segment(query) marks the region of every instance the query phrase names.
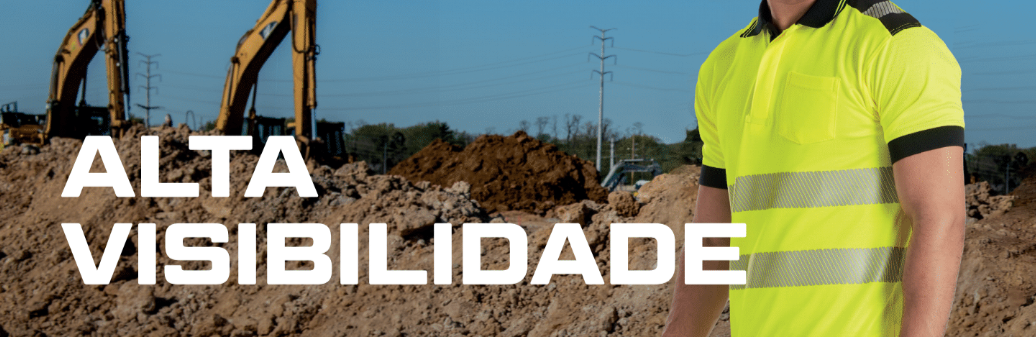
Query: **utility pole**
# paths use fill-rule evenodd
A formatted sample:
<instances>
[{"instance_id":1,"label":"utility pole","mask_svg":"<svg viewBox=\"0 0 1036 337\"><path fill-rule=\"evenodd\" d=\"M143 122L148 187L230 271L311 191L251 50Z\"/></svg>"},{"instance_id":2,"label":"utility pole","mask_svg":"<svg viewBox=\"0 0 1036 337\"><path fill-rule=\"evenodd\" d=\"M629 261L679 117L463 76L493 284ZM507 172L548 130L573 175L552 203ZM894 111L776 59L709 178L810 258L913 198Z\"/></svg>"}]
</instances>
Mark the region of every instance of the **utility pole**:
<instances>
[{"instance_id":1,"label":"utility pole","mask_svg":"<svg viewBox=\"0 0 1036 337\"><path fill-rule=\"evenodd\" d=\"M139 61L147 66L146 74L137 73L136 76L143 76L145 79L146 85L140 87L145 89L146 100L144 105L136 104L140 107L145 110L145 125L148 129L150 126L150 111L153 109L160 109L161 107L151 105L150 100L151 90L158 88L151 86L151 79L154 77L162 78L160 74L151 75L151 68L153 63L157 69L158 61L152 61L152 58L160 56L160 54L147 55L138 52L138 54L144 57L147 61Z\"/></svg>"},{"instance_id":2,"label":"utility pole","mask_svg":"<svg viewBox=\"0 0 1036 337\"><path fill-rule=\"evenodd\" d=\"M615 145L615 141L614 137L612 137L610 142L611 146L610 151L610 164L609 168L614 167L615 163L614 157L615 155L614 147Z\"/></svg>"},{"instance_id":3,"label":"utility pole","mask_svg":"<svg viewBox=\"0 0 1036 337\"><path fill-rule=\"evenodd\" d=\"M601 50L600 54L592 53L588 54L588 61L590 56L596 56L600 61L600 70L592 70L591 80L594 72L598 74L600 78L599 101L599 117L597 133L596 163L596 167L599 172L601 171L601 162L603 119L603 103L604 75L613 73L610 71L605 71L604 65L606 58L613 58L613 62L617 63L617 55L609 55L605 56L605 42L611 40L613 47L614 43L613 37L606 37L606 32L617 28L601 29L590 25L590 28L600 31L600 36L593 36L592 40L592 44L597 40L601 40ZM610 78L614 78L612 74Z\"/></svg>"},{"instance_id":4,"label":"utility pole","mask_svg":"<svg viewBox=\"0 0 1036 337\"><path fill-rule=\"evenodd\" d=\"M630 138L632 138L632 142L631 157L630 159L636 159L635 152L635 147L636 135L634 135Z\"/></svg>"},{"instance_id":5,"label":"utility pole","mask_svg":"<svg viewBox=\"0 0 1036 337\"><path fill-rule=\"evenodd\" d=\"M383 146L383 175L388 173L387 172L387 149L388 141L386 141Z\"/></svg>"}]
</instances>

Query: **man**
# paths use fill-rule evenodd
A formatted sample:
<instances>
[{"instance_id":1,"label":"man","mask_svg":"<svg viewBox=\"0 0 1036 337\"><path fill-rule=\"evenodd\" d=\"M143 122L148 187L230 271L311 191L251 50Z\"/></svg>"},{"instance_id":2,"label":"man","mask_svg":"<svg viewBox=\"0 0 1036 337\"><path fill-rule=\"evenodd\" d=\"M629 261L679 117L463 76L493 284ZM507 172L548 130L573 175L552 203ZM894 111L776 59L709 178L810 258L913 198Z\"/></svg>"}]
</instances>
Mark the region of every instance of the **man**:
<instances>
[{"instance_id":1,"label":"man","mask_svg":"<svg viewBox=\"0 0 1036 337\"><path fill-rule=\"evenodd\" d=\"M960 69L947 47L934 33L892 2L873 0L764 0L752 24L720 44L702 65L696 90L695 109L704 145L701 182L694 223L747 223L747 237L706 240L705 245L740 247L740 261L705 261L705 270L747 270L747 284L727 286L685 286L682 263L664 336L708 336L729 297L731 330L734 336L943 336L950 309L963 246L964 220L962 172L963 114L960 98Z\"/></svg>"}]
</instances>

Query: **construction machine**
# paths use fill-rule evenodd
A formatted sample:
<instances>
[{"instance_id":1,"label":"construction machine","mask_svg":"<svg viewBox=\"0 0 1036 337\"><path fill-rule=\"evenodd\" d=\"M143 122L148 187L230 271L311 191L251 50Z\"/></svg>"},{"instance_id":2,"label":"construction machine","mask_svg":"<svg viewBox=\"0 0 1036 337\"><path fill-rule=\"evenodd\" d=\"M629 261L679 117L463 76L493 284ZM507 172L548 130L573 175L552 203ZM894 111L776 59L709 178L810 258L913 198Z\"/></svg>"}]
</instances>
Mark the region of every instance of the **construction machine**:
<instances>
[{"instance_id":1,"label":"construction machine","mask_svg":"<svg viewBox=\"0 0 1036 337\"><path fill-rule=\"evenodd\" d=\"M45 116L25 113L19 111L17 102L10 102L0 106L0 136L2 136L2 141L0 141L0 149L12 144L21 143L38 144L42 142L42 126L45 122Z\"/></svg>"},{"instance_id":2,"label":"construction machine","mask_svg":"<svg viewBox=\"0 0 1036 337\"><path fill-rule=\"evenodd\" d=\"M47 106L46 125L36 142L41 143L53 137L83 138L87 135L106 135L121 136L121 131L128 125L125 114L126 103L129 99L128 56L124 4L123 0L92 0L84 15L73 25L64 38L54 58ZM106 107L87 106L85 100L87 69L91 60L100 50L104 50L109 101ZM76 102L81 87L83 96Z\"/></svg>"},{"instance_id":3,"label":"construction machine","mask_svg":"<svg viewBox=\"0 0 1036 337\"><path fill-rule=\"evenodd\" d=\"M620 161L611 167L609 174L602 180L601 185L610 192L618 190L621 191L635 192L644 184L651 180L642 180L629 184L629 177L626 173L638 173L636 172L650 173L652 179L656 176L662 174L661 166L653 159L627 159Z\"/></svg>"},{"instance_id":4,"label":"construction machine","mask_svg":"<svg viewBox=\"0 0 1036 337\"><path fill-rule=\"evenodd\" d=\"M319 46L315 43L316 19L316 0L273 0L253 28L247 31L238 43L227 75L215 128L225 134L234 135L246 134L253 136L256 150L260 149L268 137L274 135L294 135L303 154L308 158L320 159L344 155L341 137L345 125L339 123L318 123L312 118L317 105L315 91L316 84L315 73L316 57L319 53ZM282 118L263 117L256 114L255 101L258 74L263 65L290 31L291 35L289 42L291 48L294 84L294 118L291 122ZM244 113L251 93L252 101L247 117Z\"/></svg>"}]
</instances>

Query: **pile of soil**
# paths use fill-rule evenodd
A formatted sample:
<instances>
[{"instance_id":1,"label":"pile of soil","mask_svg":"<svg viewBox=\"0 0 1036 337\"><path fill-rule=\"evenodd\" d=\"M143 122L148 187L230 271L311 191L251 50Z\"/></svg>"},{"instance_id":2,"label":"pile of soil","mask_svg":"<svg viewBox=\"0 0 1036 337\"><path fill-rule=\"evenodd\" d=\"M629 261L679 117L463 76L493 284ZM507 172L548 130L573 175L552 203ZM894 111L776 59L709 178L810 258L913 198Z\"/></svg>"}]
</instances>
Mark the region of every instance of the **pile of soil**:
<instances>
[{"instance_id":1,"label":"pile of soil","mask_svg":"<svg viewBox=\"0 0 1036 337\"><path fill-rule=\"evenodd\" d=\"M607 191L599 185L599 176L592 163L572 155L567 155L552 144L542 142L520 131L511 136L483 135L463 149L454 145L437 140L411 157L392 168L389 174L402 176L411 181L429 181L435 185L449 186L459 181L466 181L472 185L472 196L487 211L523 210L542 215L547 211L556 207L586 200L606 202Z\"/></svg>"},{"instance_id":2,"label":"pile of soil","mask_svg":"<svg viewBox=\"0 0 1036 337\"><path fill-rule=\"evenodd\" d=\"M1036 336L1036 308L1033 304L1036 299L1036 281L1032 277L1036 272L1036 204L1030 201L1036 199L1036 177L1030 177L1010 195L1019 201L1013 206L967 226L963 259L947 336Z\"/></svg>"},{"instance_id":3,"label":"pile of soil","mask_svg":"<svg viewBox=\"0 0 1036 337\"><path fill-rule=\"evenodd\" d=\"M988 182L983 181L978 183L966 185L965 188L966 202L968 206L967 213L968 216L976 219L980 219L999 216L1004 214L1007 210L1011 208L1013 200L1018 197L1015 195L1007 195L1001 196L991 195L991 189Z\"/></svg>"},{"instance_id":4,"label":"pile of soil","mask_svg":"<svg viewBox=\"0 0 1036 337\"><path fill-rule=\"evenodd\" d=\"M388 287L360 288L361 292L375 291L381 294L359 295L356 287L338 286L336 282L318 287L265 285L265 224L273 222L314 222L328 224L337 235L340 222L370 223L389 222L392 252L389 260L429 246L430 226L437 222L487 222L491 219L470 198L467 184L460 183L446 189L426 183L413 184L399 177L371 175L365 163L349 164L336 169L324 166L310 169L320 198L299 198L294 188L270 188L263 198L243 198L243 193L259 156L242 151L231 154L231 198L211 198L210 158L205 152L188 150L188 129L165 128L160 131L162 182L199 182L202 196L195 198L117 198L110 188L85 188L80 198L59 197L81 143L75 140L55 139L36 154L27 155L14 146L0 152L0 218L5 219L0 234L0 330L17 336L40 334L62 336L94 333L107 336L246 335L293 334L312 329L340 329L343 333L364 323L350 301L386 302L384 297L399 291ZM238 222L260 223L258 253L260 286L237 285L236 272L224 286L173 286L164 281L162 264L178 264L164 255L164 231L171 223L224 223L231 232L231 243L214 245L227 249L235 264L237 253L236 233ZM96 261L100 257L114 222L153 222L158 224L158 285L137 286L137 239L135 228L123 252L111 284L104 286L84 285L59 224L69 222L81 222ZM137 128L115 143L136 192L140 185L139 137L145 130ZM183 262L184 269L209 269L208 262ZM329 253L337 262L338 236L333 234L335 242ZM100 159L96 161L92 171L103 172ZM431 295L432 287L422 287L423 291ZM278 170L286 169L281 161Z\"/></svg>"},{"instance_id":5,"label":"pile of soil","mask_svg":"<svg viewBox=\"0 0 1036 337\"><path fill-rule=\"evenodd\" d=\"M157 131L162 138L161 176L164 182L199 182L202 192L199 198L116 198L110 188L86 188L80 198L59 197L80 146L79 141L58 139L40 149L12 146L0 152L0 255L0 335L293 336L302 335L371 336L658 336L667 316L672 292L671 283L652 286L610 286L610 223L663 223L674 229L678 249L683 243L683 224L691 220L698 187L696 174L661 175L640 189L637 198L622 192L567 204L540 215L511 209L494 218L475 200L469 183L414 183L402 177L373 175L363 162L335 168L308 163L320 198L299 198L293 188L270 188L262 199L242 197L258 157L245 151L231 154L231 198L211 198L210 158L206 152L187 149L187 129L165 128ZM1020 202L968 225L964 256L948 336L1036 336L1036 281L1029 277L1036 271L1036 203ZM337 234L341 223L359 223L359 285L338 285L340 238L333 234L329 256L335 267L331 282L320 286L267 285L264 224L272 222L313 222L326 224ZM166 283L161 265L180 264L186 269L209 269L208 262L177 262L164 255L164 229L179 222L225 223L231 232L229 245L191 239L187 244L217 246L228 250L234 271L237 259L236 227L239 222L259 223L257 285L238 285L235 271L227 283L217 286L180 286ZM529 275L517 285L461 286L462 223L500 223L518 223L529 235ZM133 230L110 285L84 285L59 224L81 222L96 263L114 222L155 222L159 226L158 285L137 285L137 235ZM367 284L369 222L388 222L389 269L433 269L432 223L453 223L453 285L388 286ZM580 222L606 285L586 285L581 276L554 276L550 285L528 285L553 226L557 222ZM139 192L139 137L145 130L138 128L115 143L134 187ZM658 249L652 240L630 239L630 269L652 269ZM482 269L501 269L509 267L506 240L483 240ZM1020 201L1036 199L1036 180L1029 179L1012 194ZM729 322L724 314L712 336L729 336ZM288 269L309 269L311 263L291 262ZM564 248L562 259L574 258L570 248ZM288 244L305 245L302 239Z\"/></svg>"},{"instance_id":6,"label":"pile of soil","mask_svg":"<svg viewBox=\"0 0 1036 337\"><path fill-rule=\"evenodd\" d=\"M1014 205L1020 207L1029 207L1030 204L1036 203L1036 164L1032 164L1026 169L1020 171L1019 176L1025 177L1020 185L1009 194L1015 198Z\"/></svg>"},{"instance_id":7,"label":"pile of soil","mask_svg":"<svg viewBox=\"0 0 1036 337\"><path fill-rule=\"evenodd\" d=\"M697 165L682 165L675 168L668 172L669 174L680 175L685 175L696 176L700 175L701 166Z\"/></svg>"},{"instance_id":8,"label":"pile of soil","mask_svg":"<svg viewBox=\"0 0 1036 337\"><path fill-rule=\"evenodd\" d=\"M59 197L81 144L76 140L57 139L35 152L11 147L0 152L0 238L0 335L268 336L325 335L348 336L457 335L484 336L657 335L663 327L671 294L670 285L648 286L585 285L581 276L555 276L549 285L528 285L556 219L545 219L529 213L516 214L529 236L529 276L517 285L487 286L461 286L461 224L504 222L504 218L491 216L474 200L468 183L453 183L448 189L426 182L414 183L398 176L373 176L364 162L334 168L308 163L319 198L299 198L293 188L270 188L262 199L242 197L258 156L238 150L231 155L231 198L211 198L210 158L206 152L187 149L187 129L164 128L157 132L161 135L161 181L200 183L200 198L117 198L110 188L85 188L80 198ZM340 239L334 234L329 254L335 267L331 282L320 286L266 285L265 222L313 222L326 224L337 235L340 223L359 223L360 285L338 285ZM137 235L134 227L110 285L84 285L59 224L80 221L97 262L114 222L158 223L158 285L137 285ZM208 262L178 262L165 256L164 231L171 223L225 223L232 236L229 244L193 239L186 244L220 246L228 251L232 265L231 280L220 286L184 286L166 283L162 265L179 264L186 269L209 269ZM454 223L454 285L388 286L367 284L368 223L388 222L389 269L432 269L433 243L430 226L438 221ZM606 283L610 276L608 225L615 222L663 222L653 202L642 206L628 195L613 195L614 205L587 201L584 229ZM237 285L237 223L259 223L257 285ZM137 128L115 143L135 190L139 193L139 137L145 130ZM483 269L500 269L509 266L506 240L484 240ZM631 240L631 269L651 269L656 248L651 240ZM669 217L666 223L680 229L689 218ZM691 208L694 201L668 201L682 209ZM288 269L310 268L312 263L290 262ZM672 187L697 190L694 183ZM571 249L566 247L562 258L572 258ZM302 240L289 240L289 245L306 245ZM99 159L92 171L102 172ZM672 195L695 195L687 190ZM518 211L509 211L509 223Z\"/></svg>"}]
</instances>

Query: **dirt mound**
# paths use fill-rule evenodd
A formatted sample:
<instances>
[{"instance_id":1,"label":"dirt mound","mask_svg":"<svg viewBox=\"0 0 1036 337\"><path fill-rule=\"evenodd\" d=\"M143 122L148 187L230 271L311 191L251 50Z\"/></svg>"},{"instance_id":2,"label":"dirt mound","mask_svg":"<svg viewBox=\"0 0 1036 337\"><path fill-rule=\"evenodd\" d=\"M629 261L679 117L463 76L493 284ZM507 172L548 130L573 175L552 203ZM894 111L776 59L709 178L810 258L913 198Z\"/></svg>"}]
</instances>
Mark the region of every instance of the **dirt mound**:
<instances>
[{"instance_id":1,"label":"dirt mound","mask_svg":"<svg viewBox=\"0 0 1036 337\"><path fill-rule=\"evenodd\" d=\"M606 202L608 192L600 186L598 174L592 163L564 153L552 144L542 142L520 131L511 136L483 135L463 149L447 143L437 140L411 157L392 168L390 174L402 176L411 181L426 181L443 186L449 186L458 181L466 181L472 185L472 196L489 212L512 210L525 210L541 215L559 205L565 205L585 200Z\"/></svg>"},{"instance_id":2,"label":"dirt mound","mask_svg":"<svg viewBox=\"0 0 1036 337\"><path fill-rule=\"evenodd\" d=\"M1036 196L1036 179L1030 178L1011 195L1030 202L1019 202L1007 212L999 215L991 213L988 217L968 225L963 258L956 292L954 309L951 315L947 336L1036 336L1036 308L1033 304L1036 299L1036 281L1032 277L1036 272L1036 203L1031 202Z\"/></svg>"},{"instance_id":3,"label":"dirt mound","mask_svg":"<svg viewBox=\"0 0 1036 337\"><path fill-rule=\"evenodd\" d=\"M187 129L160 129L162 182L199 182L200 198L116 198L110 188L86 188L80 198L59 197L81 143L58 138L35 154L13 147L0 151L0 218L6 219L0 233L0 335L149 335L160 336L347 335L465 335L536 336L601 335L634 336L659 335L667 314L671 291L669 285L649 286L586 285L580 276L555 276L549 286L528 285L555 220L505 211L510 223L516 217L529 234L529 278L514 286L462 286L459 266L454 268L454 286L384 286L367 284L369 222L387 222L390 269L432 269L433 247L429 225L436 222L455 223L453 259L456 267L462 262L460 224L467 222L502 222L505 218L491 218L474 200L470 185L459 181L444 188L427 182L413 183L400 177L372 175L364 162L336 168L309 164L320 198L298 198L293 188L272 188L261 198L242 198L258 156L234 151L231 157L231 198L211 198L210 158L207 153L187 149ZM209 269L208 262L177 262L164 255L164 229L174 222L223 223L235 234L239 222L258 222L258 285L237 285L236 272L221 286L184 286L167 284L160 266L157 286L137 285L137 235L132 232L111 284L102 286L83 285L59 223L80 221L94 256L100 256L113 222L158 223L159 265L180 264L186 269ZM271 222L314 222L327 224L337 234L341 222L359 222L359 285L339 285L332 276L330 284L310 286L266 285L265 248L267 244L262 224ZM606 282L610 278L609 225L616 222L661 222L681 228L694 204L656 196L646 205L616 195L616 206L583 200L584 230ZM115 143L134 187L139 192L139 128ZM631 240L630 269L652 269L656 246L650 240ZM483 269L500 269L508 266L505 240L484 240ZM233 266L238 258L234 234L229 244L193 243L227 248ZM694 195L695 184L678 184L668 188L684 190L663 195ZM662 214L661 202L679 206L680 212ZM330 252L340 251L338 236L333 235ZM307 263L291 262L287 268L308 268ZM329 253L334 266L340 265L338 254ZM568 247L561 258L573 258Z\"/></svg>"},{"instance_id":4,"label":"dirt mound","mask_svg":"<svg viewBox=\"0 0 1036 337\"><path fill-rule=\"evenodd\" d=\"M701 166L697 165L682 165L671 170L668 174L681 175L696 176L700 175Z\"/></svg>"},{"instance_id":5,"label":"dirt mound","mask_svg":"<svg viewBox=\"0 0 1036 337\"><path fill-rule=\"evenodd\" d=\"M1036 164L1032 164L1027 169L1020 171L1019 176L1026 177L1018 187L1009 194L1016 198L1014 202L1015 205L1021 207L1029 207L1029 205L1036 203Z\"/></svg>"},{"instance_id":6,"label":"dirt mound","mask_svg":"<svg viewBox=\"0 0 1036 337\"><path fill-rule=\"evenodd\" d=\"M975 184L966 185L966 202L968 206L967 215L972 218L981 219L992 216L994 217L1002 215L1010 209L1013 201L1016 197L1015 195L999 196L995 196L991 195L991 189L988 183L983 181Z\"/></svg>"},{"instance_id":7,"label":"dirt mound","mask_svg":"<svg viewBox=\"0 0 1036 337\"><path fill-rule=\"evenodd\" d=\"M263 198L241 198L258 157L248 153L233 152L231 160L231 198L211 198L210 157L205 153L187 149L187 129L161 129L161 166L163 182L199 182L202 191L200 198L117 198L110 188L86 188L80 198L59 197L81 142L56 138L36 155L25 155L15 146L0 152L0 218L6 219L0 231L0 322L11 335L74 335L95 333L99 335L238 335L297 334L309 329L358 329L359 325L378 326L355 316L363 311L344 313L354 301L384 302L384 296L399 297L398 289L387 287L361 287L361 292L381 292L377 295L358 295L356 286L338 286L335 281L326 286L266 286L264 265L259 268L260 285L236 285L236 274L223 286L176 286L166 283L160 266L157 286L137 286L136 235L132 233L111 284L104 286L84 286L59 224L65 222L81 222L94 256L100 256L113 222L157 222L161 252L165 227L178 222L223 223L235 234L238 222L268 223L273 222L317 222L329 225L336 234L340 222L353 222L365 224L372 222L390 223L390 246L408 250L407 255L429 249L428 227L435 222L488 222L488 216L469 196L466 184L460 183L446 189L426 183L413 184L399 177L371 175L365 163L350 164L337 169L324 166L310 169L320 198L299 198L293 188L270 188ZM139 192L139 136L144 130L137 127L129 136L115 142L135 190ZM230 244L215 244L228 250L234 263L238 248L233 235ZM265 262L265 236L260 233L257 260ZM184 269L207 269L208 262L183 262ZM163 254L159 254L158 265L177 264ZM397 249L390 254L390 260L405 253ZM431 297L432 287L424 287L422 291ZM102 172L99 159L92 170Z\"/></svg>"}]
</instances>

